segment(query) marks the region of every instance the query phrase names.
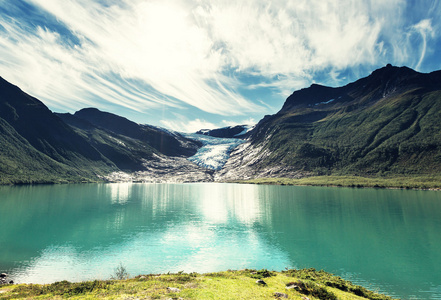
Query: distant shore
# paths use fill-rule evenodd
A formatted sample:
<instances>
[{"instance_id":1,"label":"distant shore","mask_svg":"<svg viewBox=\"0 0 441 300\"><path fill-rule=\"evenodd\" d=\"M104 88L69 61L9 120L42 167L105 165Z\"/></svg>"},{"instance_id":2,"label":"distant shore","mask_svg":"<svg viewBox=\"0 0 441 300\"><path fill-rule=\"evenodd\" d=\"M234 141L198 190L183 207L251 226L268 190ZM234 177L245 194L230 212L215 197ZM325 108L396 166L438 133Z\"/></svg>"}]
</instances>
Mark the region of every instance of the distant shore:
<instances>
[{"instance_id":1,"label":"distant shore","mask_svg":"<svg viewBox=\"0 0 441 300\"><path fill-rule=\"evenodd\" d=\"M318 176L305 177L297 179L289 178L262 178L234 181L238 183L251 184L286 185L309 186L347 187L362 188L379 188L402 189L435 190L441 190L441 176L433 175L403 176L373 177L338 175L326 175Z\"/></svg>"},{"instance_id":2,"label":"distant shore","mask_svg":"<svg viewBox=\"0 0 441 300\"><path fill-rule=\"evenodd\" d=\"M259 178L244 180L216 181L206 181L202 180L188 181L167 181L162 182L158 180L154 181L124 180L120 179L116 180L78 181L46 181L10 182L4 183L0 182L0 186L46 185L61 184L121 183L129 182L134 183L230 183L251 184L274 185L311 186L338 187L367 188L402 189L429 190L441 191L441 175L424 175L406 176L402 175L381 177L377 176L332 175L321 175L319 176L308 176L300 178L289 178L285 177L275 178Z\"/></svg>"}]
</instances>

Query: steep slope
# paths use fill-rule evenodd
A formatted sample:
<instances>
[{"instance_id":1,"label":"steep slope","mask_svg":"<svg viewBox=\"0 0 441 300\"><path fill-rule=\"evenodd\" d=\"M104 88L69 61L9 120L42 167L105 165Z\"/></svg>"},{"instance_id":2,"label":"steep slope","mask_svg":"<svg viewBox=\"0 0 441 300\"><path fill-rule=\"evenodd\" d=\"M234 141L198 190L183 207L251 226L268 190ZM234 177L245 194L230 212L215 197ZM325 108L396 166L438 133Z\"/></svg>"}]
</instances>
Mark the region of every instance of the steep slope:
<instances>
[{"instance_id":1,"label":"steep slope","mask_svg":"<svg viewBox=\"0 0 441 300\"><path fill-rule=\"evenodd\" d=\"M117 169L115 165L108 160L50 111L43 103L23 92L17 87L9 83L0 77L0 131L1 147L0 156L3 162L0 167L0 183L50 182L67 180L72 181L88 180Z\"/></svg>"},{"instance_id":2,"label":"steep slope","mask_svg":"<svg viewBox=\"0 0 441 300\"><path fill-rule=\"evenodd\" d=\"M184 156L186 157L194 155L200 146L200 144L185 138L178 134L176 134L148 125L141 125L119 116L109 113L101 111L95 108L87 108L76 112L73 116L87 121L96 126L102 128L120 135L139 140L147 144L162 154L170 156Z\"/></svg>"},{"instance_id":3,"label":"steep slope","mask_svg":"<svg viewBox=\"0 0 441 300\"><path fill-rule=\"evenodd\" d=\"M67 113L65 114L57 114L65 123L70 125L75 131L87 141L104 156L115 164L120 170L128 172L136 171L144 169L143 165L144 159L150 159L155 150L146 144L137 140L121 135L115 133L105 129L99 128L85 120L78 118L71 114Z\"/></svg>"},{"instance_id":4,"label":"steep slope","mask_svg":"<svg viewBox=\"0 0 441 300\"><path fill-rule=\"evenodd\" d=\"M12 127L4 120L0 117L0 184L23 183L30 183L59 182L65 180L80 181L85 179L79 174L67 166L54 160L40 152L30 145L28 141L18 134L16 130Z\"/></svg>"},{"instance_id":5,"label":"steep slope","mask_svg":"<svg viewBox=\"0 0 441 300\"><path fill-rule=\"evenodd\" d=\"M201 144L174 133L151 126L137 124L119 116L93 109L85 109L74 114L54 114L39 100L25 93L15 86L0 78L0 184L16 183L77 182L109 178L109 174L117 173L121 171L130 172L141 171L151 173L174 170L182 177L183 171L195 172L194 178L203 178L212 176L184 158L196 153Z\"/></svg>"},{"instance_id":6,"label":"steep slope","mask_svg":"<svg viewBox=\"0 0 441 300\"><path fill-rule=\"evenodd\" d=\"M374 72L369 76L342 87L334 88L314 84L310 87L294 92L286 101L283 107L277 114L264 117L252 132L248 143L241 146L233 152L232 157L220 177L225 178L277 177L282 176L299 177L311 174L356 174L360 175L401 174L431 174L441 171L441 74L441 70L426 75L404 67L399 68L389 65Z\"/></svg>"},{"instance_id":7,"label":"steep slope","mask_svg":"<svg viewBox=\"0 0 441 300\"><path fill-rule=\"evenodd\" d=\"M81 156L86 159L92 161L101 161L104 159L97 150L92 147L72 130L68 125L63 122L55 115L39 100L23 92L17 87L0 78L0 117L10 124L11 126L37 150L60 162L71 164Z\"/></svg>"},{"instance_id":8,"label":"steep slope","mask_svg":"<svg viewBox=\"0 0 441 300\"><path fill-rule=\"evenodd\" d=\"M148 169L149 161L155 160L162 155L164 160L166 156L171 156L186 157L194 154L199 147L200 143L192 141L178 134L174 134L165 130L146 125L141 125L119 116L93 108L89 108L78 111L74 115L68 114L57 114L62 120L74 128L77 133L82 136L94 147L107 158L117 165L120 170L127 172L144 171Z\"/></svg>"}]
</instances>

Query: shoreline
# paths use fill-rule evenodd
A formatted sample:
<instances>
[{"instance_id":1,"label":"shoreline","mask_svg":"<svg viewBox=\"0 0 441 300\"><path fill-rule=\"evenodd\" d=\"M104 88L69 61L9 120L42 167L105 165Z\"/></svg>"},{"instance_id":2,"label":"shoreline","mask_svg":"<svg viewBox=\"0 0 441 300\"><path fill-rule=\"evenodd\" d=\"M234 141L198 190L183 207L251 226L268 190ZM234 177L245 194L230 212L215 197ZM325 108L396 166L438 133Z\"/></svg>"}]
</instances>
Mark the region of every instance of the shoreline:
<instances>
[{"instance_id":1,"label":"shoreline","mask_svg":"<svg viewBox=\"0 0 441 300\"><path fill-rule=\"evenodd\" d=\"M236 271L231 270L204 274L179 272L172 274L156 274L140 275L129 279L128 273L124 269L115 269L115 276L108 280L85 281L73 283L66 281L57 282L50 284L24 284L0 285L0 299L24 299L37 297L41 299L67 298L84 299L98 298L103 299L275 299L281 299L286 298L308 300L315 299L332 300L340 299L357 300L361 299L384 300L393 300L390 296L377 293L343 279L337 276L322 270L318 271L312 268L298 270L294 269L282 271L254 270L247 269Z\"/></svg>"},{"instance_id":2,"label":"shoreline","mask_svg":"<svg viewBox=\"0 0 441 300\"><path fill-rule=\"evenodd\" d=\"M231 181L231 183L248 184L299 186L335 187L358 188L396 189L409 190L441 191L441 176L431 175L406 176L376 177L353 176L341 175L323 175L319 176L310 176L296 179L280 177L281 178L258 178L246 180Z\"/></svg>"},{"instance_id":3,"label":"shoreline","mask_svg":"<svg viewBox=\"0 0 441 300\"><path fill-rule=\"evenodd\" d=\"M399 176L375 177L348 175L321 175L317 176L307 176L299 178L276 177L270 178L256 178L244 180L212 181L185 181L179 182L173 181L167 182L127 180L127 181L122 180L110 181L103 180L101 181L89 181L67 182L58 181L50 182L14 183L0 183L0 186L22 186L45 185L85 184L131 183L153 183L157 184L168 183L177 183L181 184L190 183L229 183L248 184L269 185L292 186L307 186L330 187L365 188L390 189L415 190L441 191L441 175L431 175Z\"/></svg>"}]
</instances>

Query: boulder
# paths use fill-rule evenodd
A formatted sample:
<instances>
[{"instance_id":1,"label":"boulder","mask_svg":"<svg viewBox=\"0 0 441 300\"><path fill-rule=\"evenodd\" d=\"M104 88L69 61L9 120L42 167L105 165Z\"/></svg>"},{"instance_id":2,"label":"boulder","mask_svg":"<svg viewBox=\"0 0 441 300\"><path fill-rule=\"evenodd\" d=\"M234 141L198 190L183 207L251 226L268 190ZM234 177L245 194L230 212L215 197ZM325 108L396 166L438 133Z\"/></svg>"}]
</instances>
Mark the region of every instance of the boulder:
<instances>
[{"instance_id":1,"label":"boulder","mask_svg":"<svg viewBox=\"0 0 441 300\"><path fill-rule=\"evenodd\" d=\"M170 292L175 293L179 293L180 291L180 289L178 288L171 287L167 287L167 290Z\"/></svg>"},{"instance_id":2,"label":"boulder","mask_svg":"<svg viewBox=\"0 0 441 300\"><path fill-rule=\"evenodd\" d=\"M276 292L275 291L274 296L277 298L288 298L288 295L284 293Z\"/></svg>"},{"instance_id":3,"label":"boulder","mask_svg":"<svg viewBox=\"0 0 441 300\"><path fill-rule=\"evenodd\" d=\"M265 286L267 285L266 282L261 279L260 279L256 281L257 284Z\"/></svg>"}]
</instances>

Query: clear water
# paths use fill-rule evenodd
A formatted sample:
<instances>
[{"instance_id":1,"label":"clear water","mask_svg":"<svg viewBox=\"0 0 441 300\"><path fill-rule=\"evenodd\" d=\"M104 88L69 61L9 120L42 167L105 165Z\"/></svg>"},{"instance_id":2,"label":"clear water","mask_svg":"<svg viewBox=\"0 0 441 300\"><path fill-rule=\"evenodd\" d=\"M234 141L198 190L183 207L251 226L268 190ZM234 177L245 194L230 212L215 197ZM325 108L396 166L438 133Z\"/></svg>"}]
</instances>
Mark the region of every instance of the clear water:
<instances>
[{"instance_id":1,"label":"clear water","mask_svg":"<svg viewBox=\"0 0 441 300\"><path fill-rule=\"evenodd\" d=\"M366 189L270 186L206 183L202 184L102 184L0 187L0 272L7 272L17 282L47 283L66 279L72 281L109 278L121 262L132 275L184 271L204 272L247 268L283 270L287 267L324 269L372 289L405 299L441 299L441 192Z\"/></svg>"}]
</instances>

